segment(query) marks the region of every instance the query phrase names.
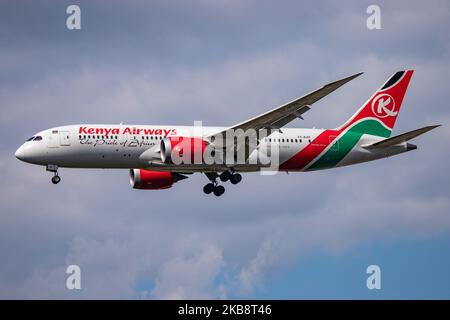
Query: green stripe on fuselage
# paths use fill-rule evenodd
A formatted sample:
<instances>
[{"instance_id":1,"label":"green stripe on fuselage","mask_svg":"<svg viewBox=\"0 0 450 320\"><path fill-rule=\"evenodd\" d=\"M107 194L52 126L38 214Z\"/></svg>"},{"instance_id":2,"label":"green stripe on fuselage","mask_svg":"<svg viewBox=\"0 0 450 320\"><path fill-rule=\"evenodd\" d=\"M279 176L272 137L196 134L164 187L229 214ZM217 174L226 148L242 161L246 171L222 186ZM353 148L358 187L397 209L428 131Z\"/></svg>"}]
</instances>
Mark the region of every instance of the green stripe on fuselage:
<instances>
[{"instance_id":1,"label":"green stripe on fuselage","mask_svg":"<svg viewBox=\"0 0 450 320\"><path fill-rule=\"evenodd\" d=\"M310 171L331 168L336 166L353 148L358 142L363 134L367 134L374 135L386 138L390 136L391 131L387 129L376 120L366 120L356 124L347 131L338 141L334 141L335 145L329 149L314 163L310 167L305 170Z\"/></svg>"}]
</instances>

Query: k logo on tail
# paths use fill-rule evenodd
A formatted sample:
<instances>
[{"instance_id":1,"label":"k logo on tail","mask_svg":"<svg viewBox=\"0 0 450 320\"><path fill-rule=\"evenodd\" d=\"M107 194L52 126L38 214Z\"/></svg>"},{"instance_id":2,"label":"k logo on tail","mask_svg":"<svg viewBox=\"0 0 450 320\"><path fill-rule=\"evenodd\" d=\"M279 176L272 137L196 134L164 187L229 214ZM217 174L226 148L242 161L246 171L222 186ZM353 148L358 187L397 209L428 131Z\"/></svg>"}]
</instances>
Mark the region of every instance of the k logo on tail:
<instances>
[{"instance_id":1,"label":"k logo on tail","mask_svg":"<svg viewBox=\"0 0 450 320\"><path fill-rule=\"evenodd\" d=\"M390 95L385 93L379 95L373 99L372 104L372 110L375 115L379 118L383 118L396 116L398 113L398 111L395 111L395 101L393 97Z\"/></svg>"}]
</instances>

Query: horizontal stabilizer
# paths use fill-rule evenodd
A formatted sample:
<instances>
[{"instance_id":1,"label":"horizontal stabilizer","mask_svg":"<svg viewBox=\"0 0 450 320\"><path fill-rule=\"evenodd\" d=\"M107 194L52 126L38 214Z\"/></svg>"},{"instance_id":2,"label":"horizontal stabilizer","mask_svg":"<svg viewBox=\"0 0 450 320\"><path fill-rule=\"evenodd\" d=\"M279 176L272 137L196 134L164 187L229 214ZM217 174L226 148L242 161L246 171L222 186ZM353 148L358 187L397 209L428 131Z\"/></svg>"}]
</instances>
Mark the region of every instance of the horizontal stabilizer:
<instances>
[{"instance_id":1,"label":"horizontal stabilizer","mask_svg":"<svg viewBox=\"0 0 450 320\"><path fill-rule=\"evenodd\" d=\"M433 126L429 126L410 131L405 133L376 142L372 144L364 145L361 147L368 149L383 148L392 146L397 145L410 140L431 130L435 128L441 126L439 125L431 125Z\"/></svg>"}]
</instances>

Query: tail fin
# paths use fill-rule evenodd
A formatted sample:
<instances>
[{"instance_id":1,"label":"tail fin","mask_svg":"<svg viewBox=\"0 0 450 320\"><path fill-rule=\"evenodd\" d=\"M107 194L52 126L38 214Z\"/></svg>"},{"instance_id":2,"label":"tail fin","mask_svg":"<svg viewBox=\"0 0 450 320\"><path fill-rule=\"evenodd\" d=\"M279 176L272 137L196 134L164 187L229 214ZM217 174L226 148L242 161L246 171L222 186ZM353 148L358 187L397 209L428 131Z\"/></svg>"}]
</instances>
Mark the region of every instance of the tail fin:
<instances>
[{"instance_id":1,"label":"tail fin","mask_svg":"<svg viewBox=\"0 0 450 320\"><path fill-rule=\"evenodd\" d=\"M397 72L389 78L387 82L378 90L374 94L346 123L339 128L341 131L346 129L360 133L365 133L380 136L386 138L390 136L401 107L402 102L414 70L406 70Z\"/></svg>"}]
</instances>

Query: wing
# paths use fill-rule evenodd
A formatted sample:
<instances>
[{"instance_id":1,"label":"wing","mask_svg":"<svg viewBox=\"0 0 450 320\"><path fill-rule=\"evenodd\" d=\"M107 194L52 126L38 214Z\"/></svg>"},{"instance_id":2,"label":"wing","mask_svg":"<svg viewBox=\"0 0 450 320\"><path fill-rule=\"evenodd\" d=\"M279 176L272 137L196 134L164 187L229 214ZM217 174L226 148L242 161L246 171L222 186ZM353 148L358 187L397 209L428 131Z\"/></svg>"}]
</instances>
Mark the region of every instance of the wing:
<instances>
[{"instance_id":1,"label":"wing","mask_svg":"<svg viewBox=\"0 0 450 320\"><path fill-rule=\"evenodd\" d=\"M278 129L297 118L301 118L304 113L311 109L311 105L327 95L331 93L346 83L361 75L363 73L357 73L357 74L336 81L328 84L306 95L296 99L281 106L260 115L235 125L221 132L214 134L214 136L223 134L227 131L241 129L245 132L249 129L259 130L264 128L269 129Z\"/></svg>"}]
</instances>

